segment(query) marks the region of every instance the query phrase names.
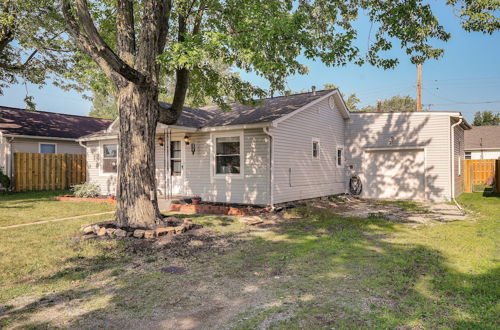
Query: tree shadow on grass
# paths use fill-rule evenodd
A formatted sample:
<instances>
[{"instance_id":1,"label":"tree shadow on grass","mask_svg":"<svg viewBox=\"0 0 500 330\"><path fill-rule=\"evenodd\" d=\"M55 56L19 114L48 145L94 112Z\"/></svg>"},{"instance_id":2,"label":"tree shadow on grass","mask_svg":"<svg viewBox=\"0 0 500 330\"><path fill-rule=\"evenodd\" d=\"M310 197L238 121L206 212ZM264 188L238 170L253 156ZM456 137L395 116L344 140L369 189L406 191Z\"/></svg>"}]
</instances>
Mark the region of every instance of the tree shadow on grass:
<instances>
[{"instance_id":1,"label":"tree shadow on grass","mask_svg":"<svg viewBox=\"0 0 500 330\"><path fill-rule=\"evenodd\" d=\"M171 262L168 248L139 255L139 259L97 260L91 258L71 259L76 268L64 270L42 280L48 282L74 274L83 274L85 278L114 269L133 268L132 264L138 261L137 271L120 272L103 287L64 290L46 295L37 301L20 308L5 310L4 314L29 325L31 315L46 310L69 307L68 296L82 304L107 296L105 305L84 309L69 320L69 327L118 327L215 328L229 324L239 327L279 326L286 327L403 327L494 328L497 323L495 306L500 296L498 282L500 269L496 268L480 274L465 274L450 268L445 257L438 251L421 245L393 243L389 240L390 235L399 231L398 225L381 219L344 218L333 215L326 210L304 209L299 219L290 219L269 230L251 236L245 234L244 240L225 250L218 251L202 250L199 254L173 260L184 263L187 270L182 276L163 274L160 269ZM143 262L150 254L163 257L149 265ZM48 321L47 326L58 326L58 320Z\"/></svg>"}]
</instances>

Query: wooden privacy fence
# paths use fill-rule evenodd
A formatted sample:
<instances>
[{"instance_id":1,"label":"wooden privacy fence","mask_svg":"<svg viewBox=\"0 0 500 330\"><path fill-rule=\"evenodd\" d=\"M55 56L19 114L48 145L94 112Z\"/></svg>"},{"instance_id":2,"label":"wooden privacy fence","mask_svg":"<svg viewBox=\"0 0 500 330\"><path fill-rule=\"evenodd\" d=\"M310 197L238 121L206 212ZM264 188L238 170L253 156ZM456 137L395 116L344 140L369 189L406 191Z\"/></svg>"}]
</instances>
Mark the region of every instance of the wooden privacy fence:
<instances>
[{"instance_id":1,"label":"wooden privacy fence","mask_svg":"<svg viewBox=\"0 0 500 330\"><path fill-rule=\"evenodd\" d=\"M79 154L53 154L31 153L14 153L14 167L15 191L36 191L45 190L66 189L73 185L85 182L86 178L86 156Z\"/></svg>"},{"instance_id":2,"label":"wooden privacy fence","mask_svg":"<svg viewBox=\"0 0 500 330\"><path fill-rule=\"evenodd\" d=\"M500 160L490 159L483 159L479 160L464 160L464 192L470 193L471 192L482 192L486 189L496 191L498 192L500 187ZM495 185L490 185L492 180L492 177Z\"/></svg>"}]
</instances>

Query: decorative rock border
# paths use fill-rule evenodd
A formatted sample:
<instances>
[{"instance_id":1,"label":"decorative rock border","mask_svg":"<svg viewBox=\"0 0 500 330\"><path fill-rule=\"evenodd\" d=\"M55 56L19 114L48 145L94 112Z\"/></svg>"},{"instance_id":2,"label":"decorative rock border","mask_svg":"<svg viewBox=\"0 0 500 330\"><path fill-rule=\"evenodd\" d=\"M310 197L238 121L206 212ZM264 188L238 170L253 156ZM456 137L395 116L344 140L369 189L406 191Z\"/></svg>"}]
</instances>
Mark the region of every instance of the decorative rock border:
<instances>
[{"instance_id":1,"label":"decorative rock border","mask_svg":"<svg viewBox=\"0 0 500 330\"><path fill-rule=\"evenodd\" d=\"M60 201L82 202L106 203L112 205L116 205L117 201L113 198L115 197L109 198L111 197L103 198L85 198L70 196L57 196L53 199Z\"/></svg>"},{"instance_id":2,"label":"decorative rock border","mask_svg":"<svg viewBox=\"0 0 500 330\"><path fill-rule=\"evenodd\" d=\"M113 221L107 221L94 224L90 224L82 225L80 229L83 233L83 235L102 237L107 236L113 238L120 238L131 237L141 239L152 239L163 236L171 236L180 234L192 229L196 226L191 219L182 219L174 217L168 217L164 219L164 224L170 224L174 223L176 225L170 226L159 226L154 229L117 228Z\"/></svg>"},{"instance_id":3,"label":"decorative rock border","mask_svg":"<svg viewBox=\"0 0 500 330\"><path fill-rule=\"evenodd\" d=\"M262 213L266 213L270 211L266 208L258 209L250 207L238 207L226 206L206 205L180 204L172 203L170 207L169 211L173 211L188 214L203 214L226 215L236 215L241 216L256 215Z\"/></svg>"}]
</instances>

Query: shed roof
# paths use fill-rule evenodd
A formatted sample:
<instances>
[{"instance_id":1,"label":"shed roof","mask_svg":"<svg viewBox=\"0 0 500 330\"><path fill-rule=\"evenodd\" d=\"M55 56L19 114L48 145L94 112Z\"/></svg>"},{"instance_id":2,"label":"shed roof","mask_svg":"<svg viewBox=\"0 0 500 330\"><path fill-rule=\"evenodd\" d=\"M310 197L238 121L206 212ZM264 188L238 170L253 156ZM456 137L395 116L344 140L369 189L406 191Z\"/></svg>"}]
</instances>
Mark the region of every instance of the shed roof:
<instances>
[{"instance_id":1,"label":"shed roof","mask_svg":"<svg viewBox=\"0 0 500 330\"><path fill-rule=\"evenodd\" d=\"M500 126L472 126L472 129L465 131L465 150L476 149L492 149L496 148L500 149Z\"/></svg>"},{"instance_id":2,"label":"shed roof","mask_svg":"<svg viewBox=\"0 0 500 330\"><path fill-rule=\"evenodd\" d=\"M77 139L81 137L104 129L110 125L112 120L97 118L41 111L31 111L23 109L10 107L0 106L0 130L3 134L46 137L51 137Z\"/></svg>"}]
</instances>

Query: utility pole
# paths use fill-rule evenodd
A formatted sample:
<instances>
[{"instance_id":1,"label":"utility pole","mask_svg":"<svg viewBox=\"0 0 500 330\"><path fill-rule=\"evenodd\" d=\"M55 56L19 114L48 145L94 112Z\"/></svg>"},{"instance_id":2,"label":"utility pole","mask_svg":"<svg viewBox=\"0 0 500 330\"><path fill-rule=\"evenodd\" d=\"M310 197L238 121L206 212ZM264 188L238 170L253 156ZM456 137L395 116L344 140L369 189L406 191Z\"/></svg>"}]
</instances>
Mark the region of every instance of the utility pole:
<instances>
[{"instance_id":1,"label":"utility pole","mask_svg":"<svg viewBox=\"0 0 500 330\"><path fill-rule=\"evenodd\" d=\"M419 63L417 65L417 109L415 110L420 111L422 111L422 97L421 93L422 85L422 65L423 64Z\"/></svg>"}]
</instances>

